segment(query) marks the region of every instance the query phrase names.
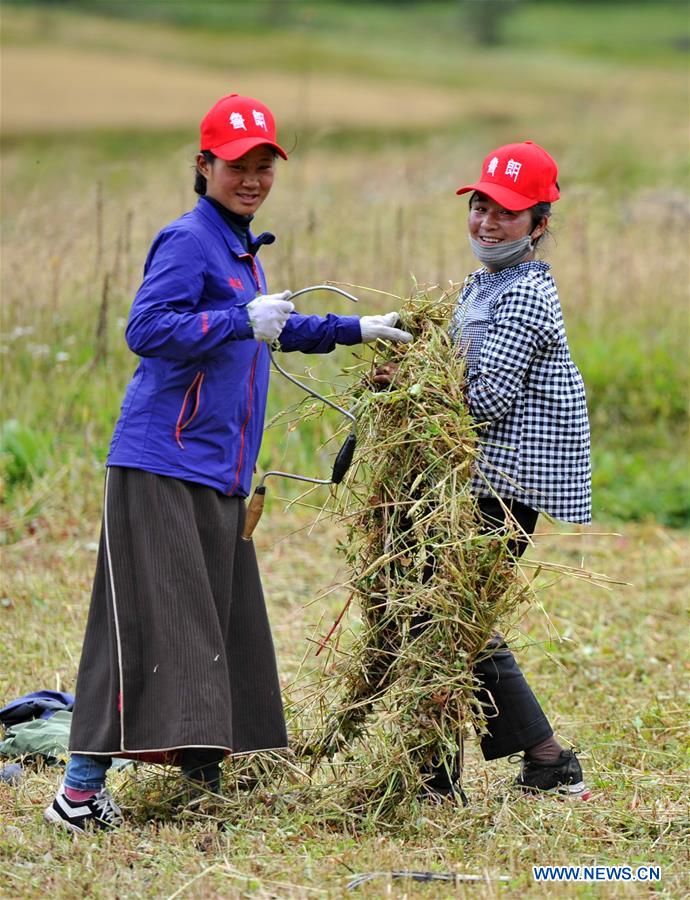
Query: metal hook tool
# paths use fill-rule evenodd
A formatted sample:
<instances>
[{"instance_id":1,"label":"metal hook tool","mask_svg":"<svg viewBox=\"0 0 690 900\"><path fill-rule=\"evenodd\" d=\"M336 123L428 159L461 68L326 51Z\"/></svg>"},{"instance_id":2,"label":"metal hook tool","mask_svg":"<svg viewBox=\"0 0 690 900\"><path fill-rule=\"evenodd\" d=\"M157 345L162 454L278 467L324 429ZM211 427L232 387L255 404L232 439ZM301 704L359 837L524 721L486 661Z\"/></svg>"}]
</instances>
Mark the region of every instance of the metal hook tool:
<instances>
[{"instance_id":1,"label":"metal hook tool","mask_svg":"<svg viewBox=\"0 0 690 900\"><path fill-rule=\"evenodd\" d=\"M264 473L255 489L247 509L242 536L243 540L249 541L263 512L266 490L264 482L270 476L276 476L318 484L328 485L341 483L351 464L356 446L355 417L351 412L344 409L301 382L282 368L276 360L270 347L269 352L273 366L286 378L304 391L350 419L352 425L351 430L339 451L334 462L332 473L330 479L320 479L274 470ZM359 299L340 288L330 285L321 284L303 288L291 294L291 300L305 293L319 291L330 291L341 295L357 303Z\"/></svg>"}]
</instances>

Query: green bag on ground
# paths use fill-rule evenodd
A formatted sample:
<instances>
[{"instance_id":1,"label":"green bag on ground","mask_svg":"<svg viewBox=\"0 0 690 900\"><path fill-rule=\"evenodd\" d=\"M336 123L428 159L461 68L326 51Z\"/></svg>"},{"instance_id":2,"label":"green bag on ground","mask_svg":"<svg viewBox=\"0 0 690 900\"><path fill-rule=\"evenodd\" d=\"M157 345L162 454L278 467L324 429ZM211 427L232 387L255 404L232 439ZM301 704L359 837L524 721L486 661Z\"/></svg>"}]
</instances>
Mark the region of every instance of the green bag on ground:
<instances>
[{"instance_id":1,"label":"green bag on ground","mask_svg":"<svg viewBox=\"0 0 690 900\"><path fill-rule=\"evenodd\" d=\"M60 710L47 719L36 719L10 727L6 731L4 740L0 742L0 756L12 757L29 756L44 756L49 764L65 764L70 755L68 750L72 711ZM112 759L113 768L119 768L125 765L131 764L131 760L119 759Z\"/></svg>"}]
</instances>

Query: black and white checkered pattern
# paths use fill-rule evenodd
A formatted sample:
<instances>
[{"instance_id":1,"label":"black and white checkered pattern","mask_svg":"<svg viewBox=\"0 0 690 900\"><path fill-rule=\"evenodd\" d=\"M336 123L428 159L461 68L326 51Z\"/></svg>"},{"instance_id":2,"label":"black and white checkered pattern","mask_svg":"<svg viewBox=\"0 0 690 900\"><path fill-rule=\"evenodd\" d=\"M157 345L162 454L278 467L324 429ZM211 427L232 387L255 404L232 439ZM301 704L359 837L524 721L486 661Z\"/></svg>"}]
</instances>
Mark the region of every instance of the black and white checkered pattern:
<instances>
[{"instance_id":1,"label":"black and white checkered pattern","mask_svg":"<svg viewBox=\"0 0 690 900\"><path fill-rule=\"evenodd\" d=\"M480 496L512 497L555 518L578 523L591 522L591 481L589 425L582 377L570 356L557 289L546 262L531 260L492 274L482 268L467 278L451 321L450 331L466 359L469 407L476 421L481 424L482 450L472 482L472 489Z\"/></svg>"}]
</instances>

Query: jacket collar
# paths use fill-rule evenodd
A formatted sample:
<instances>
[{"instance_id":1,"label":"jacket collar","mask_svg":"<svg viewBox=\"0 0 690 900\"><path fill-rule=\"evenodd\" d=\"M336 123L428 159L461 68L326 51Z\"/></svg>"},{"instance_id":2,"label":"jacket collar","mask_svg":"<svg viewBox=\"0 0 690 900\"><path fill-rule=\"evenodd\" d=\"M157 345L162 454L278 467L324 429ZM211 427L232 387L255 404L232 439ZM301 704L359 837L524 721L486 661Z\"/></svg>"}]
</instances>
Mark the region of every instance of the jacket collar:
<instances>
[{"instance_id":1,"label":"jacket collar","mask_svg":"<svg viewBox=\"0 0 690 900\"><path fill-rule=\"evenodd\" d=\"M247 252L243 246L239 238L226 223L218 211L214 208L212 204L205 202L200 197L196 207L192 211L192 215L199 216L214 227L221 235L231 252L237 257L247 256ZM255 245L257 240L250 229L248 234L250 246Z\"/></svg>"},{"instance_id":2,"label":"jacket collar","mask_svg":"<svg viewBox=\"0 0 690 900\"><path fill-rule=\"evenodd\" d=\"M482 281L504 282L510 280L521 277L531 271L547 272L550 268L549 263L539 259L534 259L501 269L496 272L489 272L486 267L482 267L470 274L470 278L474 277Z\"/></svg>"}]
</instances>

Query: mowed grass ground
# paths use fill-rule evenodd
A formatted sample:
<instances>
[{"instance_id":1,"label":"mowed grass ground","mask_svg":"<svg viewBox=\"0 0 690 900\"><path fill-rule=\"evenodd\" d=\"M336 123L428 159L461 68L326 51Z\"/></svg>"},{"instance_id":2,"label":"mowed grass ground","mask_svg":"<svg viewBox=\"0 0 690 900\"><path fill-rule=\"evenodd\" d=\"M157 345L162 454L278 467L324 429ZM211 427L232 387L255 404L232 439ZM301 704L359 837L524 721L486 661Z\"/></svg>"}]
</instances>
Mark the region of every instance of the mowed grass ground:
<instances>
[{"instance_id":1,"label":"mowed grass ground","mask_svg":"<svg viewBox=\"0 0 690 900\"><path fill-rule=\"evenodd\" d=\"M482 886L423 885L379 879L356 892L364 896L549 896L555 887L532 883L532 864L651 864L661 866L663 881L653 887L662 896L678 898L688 893L687 694L687 637L684 615L689 537L651 526L627 526L622 536L542 534L530 557L602 571L631 585L604 591L566 578L539 593L549 618L535 608L513 644L559 735L582 749L582 760L595 795L589 803L567 804L514 798L509 789L517 768L506 761L485 763L474 740L468 741L465 784L471 803L467 809L430 809L411 803L406 826L396 832L322 822L314 809L247 797L238 817L237 806L171 815L159 810L179 789L173 770L163 782L153 766L113 777L111 784L128 817L128 825L117 835L74 841L41 825L41 814L60 780L59 769L31 770L19 788L0 785L2 896L114 897L173 896L339 897L355 873L404 869L475 874L487 879ZM11 698L33 687L73 687L94 562L95 524L61 518L60 528L46 524L13 548L13 567L3 591L12 602L2 608L4 695ZM339 534L323 526L306 536L311 516L285 512L273 501L256 535L284 686L288 691L300 664L305 680L315 671L314 637L325 633L345 600L341 591L315 603L314 598L344 576L333 548ZM645 885L559 887L558 893L572 896L645 896Z\"/></svg>"},{"instance_id":2,"label":"mowed grass ground","mask_svg":"<svg viewBox=\"0 0 690 900\"><path fill-rule=\"evenodd\" d=\"M146 767L113 780L130 822L120 834L77 842L43 828L40 815L60 780L60 769L31 770L18 790L0 784L0 896L60 896L341 896L353 872L423 869L484 875L484 885L463 887L378 880L358 891L364 896L543 896L554 888L532 884L532 863L650 863L662 866L661 896L678 897L690 892L688 773L687 532L661 527L654 518L683 522L684 444L687 397L687 82L683 57L674 49L680 26L679 4L622 13L613 6L556 14L550 5L514 17L509 47L484 50L406 14L342 13L337 32L321 23L212 32L6 7L3 11L3 419L20 420L36 443L31 474L5 484L0 619L0 702L40 687L74 688L98 536L103 459L123 388L136 362L123 345L122 328L148 245L157 228L193 204L190 172L197 119L216 96L237 86L273 104L293 152L256 223L280 236L263 258L275 289L335 279L407 296L414 283L459 280L474 266L466 246L463 203L453 193L492 145L529 136L550 147L561 163L563 199L555 209L555 240L548 249L563 301L574 356L585 372L592 410L596 455L595 525L572 535L545 525L530 558L592 569L629 585L603 589L578 580L541 578L542 589L513 644L559 735L580 747L596 800L576 807L508 798L514 765L483 762L475 742L468 745L468 810L411 808L405 826L396 832L324 822L315 810L248 799L241 816L233 809L150 817L177 782ZM346 576L334 548L343 535L327 523L309 530L314 512L281 504L274 492L256 538L287 698L298 695L321 662L313 657L313 638L327 630L346 599L340 591L315 599ZM314 449L339 424L326 417L322 425L269 431L259 462L316 474L328 470L329 454ZM354 357L345 349L326 359L288 358L291 370L337 384ZM560 887L567 896L643 896L647 886ZM396 308L397 299L361 290L363 312ZM300 399L278 380L272 387L272 413ZM541 45L529 43L536 23L544 30ZM326 301L312 297L304 307L317 312ZM622 524L615 514L647 521Z\"/></svg>"}]
</instances>

